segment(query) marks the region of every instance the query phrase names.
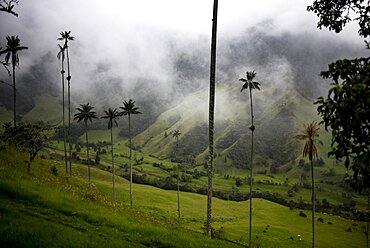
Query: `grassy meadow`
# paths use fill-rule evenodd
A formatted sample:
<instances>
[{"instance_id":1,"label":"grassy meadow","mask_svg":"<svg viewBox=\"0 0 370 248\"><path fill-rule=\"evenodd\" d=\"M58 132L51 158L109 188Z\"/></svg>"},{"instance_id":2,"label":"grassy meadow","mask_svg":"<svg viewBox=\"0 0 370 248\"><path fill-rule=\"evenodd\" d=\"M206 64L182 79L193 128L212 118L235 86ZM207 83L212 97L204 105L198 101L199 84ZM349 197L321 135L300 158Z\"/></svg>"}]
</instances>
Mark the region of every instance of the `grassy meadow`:
<instances>
[{"instance_id":1,"label":"grassy meadow","mask_svg":"<svg viewBox=\"0 0 370 248\"><path fill-rule=\"evenodd\" d=\"M214 225L218 239L210 240L202 234L206 210L206 196L192 193L181 192L181 223L177 224L177 196L176 191L165 190L146 185L134 184L133 210L129 208L129 183L124 178L116 177L117 202L112 202L112 176L109 172L94 168L92 170L92 188L87 187L87 167L79 164L73 164L73 177L69 178L64 175L64 168L62 162L37 159L31 169L31 173L27 174L26 166L23 162L26 158L15 151L3 148L0 154L0 202L0 238L2 247L57 247L63 246L84 247L134 247L222 247L246 245L248 241L248 201L239 202L222 200L214 198ZM310 247L311 231L310 211L303 211L307 214L306 218L299 216L299 210L293 210L275 203L261 199L254 199L253 234L255 247ZM356 222L331 215L318 213L316 218L322 218L323 222L317 222L317 247L361 247L365 240L363 232L364 223ZM52 166L57 169L59 175L54 175L51 171ZM298 235L303 238L299 241Z\"/></svg>"}]
</instances>

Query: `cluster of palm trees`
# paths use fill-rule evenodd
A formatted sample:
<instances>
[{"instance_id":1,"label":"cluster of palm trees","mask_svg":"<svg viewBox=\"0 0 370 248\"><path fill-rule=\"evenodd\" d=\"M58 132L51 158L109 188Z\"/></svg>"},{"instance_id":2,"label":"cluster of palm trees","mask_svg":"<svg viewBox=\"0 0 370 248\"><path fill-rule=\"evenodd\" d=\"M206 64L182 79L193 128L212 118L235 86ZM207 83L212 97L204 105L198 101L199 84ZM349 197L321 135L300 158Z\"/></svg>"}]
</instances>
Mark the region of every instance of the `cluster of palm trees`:
<instances>
[{"instance_id":1,"label":"cluster of palm trees","mask_svg":"<svg viewBox=\"0 0 370 248\"><path fill-rule=\"evenodd\" d=\"M108 120L108 128L110 131L111 147L112 161L111 159L112 167L112 177L113 195L113 199L116 200L115 181L114 151L113 128L114 126L118 126L118 120L122 115L128 116L128 120L129 140L129 147L130 153L129 157L130 163L130 207L132 208L133 197L132 182L132 146L131 123L131 115L140 114L139 108L135 106L135 101L131 99L123 101L123 106L120 106L121 112L116 108L112 109L104 110L104 114L101 118ZM78 111L74 116L74 119L78 122L84 121L85 129L86 147L88 167L88 178L89 186L91 186L91 182L90 161L89 154L88 131L88 121L92 122L92 120L98 118L95 111L92 110L95 108L88 103L86 104L81 104L79 108L75 109Z\"/></svg>"},{"instance_id":2,"label":"cluster of palm trees","mask_svg":"<svg viewBox=\"0 0 370 248\"><path fill-rule=\"evenodd\" d=\"M62 95L62 130L63 134L64 152L64 158L65 162L66 174L72 176L72 150L70 130L71 126L71 110L70 106L71 84L70 58L69 55L69 41L73 41L75 37L71 36L71 31L65 31L60 33L59 41L63 41L62 45L58 44L59 49L57 57L61 62L61 69ZM67 93L68 115L68 123L67 136L65 130L65 75L64 62L67 58L67 78L66 76L68 87ZM67 157L67 149L66 145L67 141L69 144L69 157ZM69 162L69 171L68 168L68 160Z\"/></svg>"},{"instance_id":3,"label":"cluster of palm trees","mask_svg":"<svg viewBox=\"0 0 370 248\"><path fill-rule=\"evenodd\" d=\"M0 45L0 56L5 54L5 59L0 62L4 67L7 70L8 74L12 79L13 84L12 85L4 81L0 81L0 82L13 87L13 122L14 128L17 124L16 100L17 99L16 88L16 67L19 66L19 59L18 52L29 49L27 47L21 45L20 38L14 35L12 36L6 36L6 46L4 50ZM18 0L10 0L8 1L4 0L0 0L0 11L9 13L15 16L19 15L13 10L16 4L18 4ZM11 66L11 72L8 67L8 66Z\"/></svg>"}]
</instances>

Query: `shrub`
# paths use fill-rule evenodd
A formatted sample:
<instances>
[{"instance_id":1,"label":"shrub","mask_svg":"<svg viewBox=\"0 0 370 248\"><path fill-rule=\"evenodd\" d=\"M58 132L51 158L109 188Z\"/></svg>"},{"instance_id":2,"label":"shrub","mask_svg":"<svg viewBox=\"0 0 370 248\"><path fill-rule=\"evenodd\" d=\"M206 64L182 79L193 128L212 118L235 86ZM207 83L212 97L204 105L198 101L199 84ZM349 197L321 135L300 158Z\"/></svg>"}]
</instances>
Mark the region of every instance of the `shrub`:
<instances>
[{"instance_id":1,"label":"shrub","mask_svg":"<svg viewBox=\"0 0 370 248\"><path fill-rule=\"evenodd\" d=\"M300 211L299 216L302 217L306 218L308 216L302 211Z\"/></svg>"},{"instance_id":2,"label":"shrub","mask_svg":"<svg viewBox=\"0 0 370 248\"><path fill-rule=\"evenodd\" d=\"M58 174L58 170L56 166L54 165L50 167L50 171L52 175L57 176Z\"/></svg>"}]
</instances>

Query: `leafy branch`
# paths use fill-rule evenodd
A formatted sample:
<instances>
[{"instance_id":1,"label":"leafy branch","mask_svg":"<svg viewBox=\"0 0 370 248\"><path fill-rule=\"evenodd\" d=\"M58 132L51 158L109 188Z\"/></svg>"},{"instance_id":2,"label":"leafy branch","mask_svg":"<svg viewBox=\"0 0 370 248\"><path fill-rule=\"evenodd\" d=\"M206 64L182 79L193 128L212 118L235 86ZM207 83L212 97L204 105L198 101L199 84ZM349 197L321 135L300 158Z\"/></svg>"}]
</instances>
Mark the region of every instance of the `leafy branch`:
<instances>
[{"instance_id":1,"label":"leafy branch","mask_svg":"<svg viewBox=\"0 0 370 248\"><path fill-rule=\"evenodd\" d=\"M19 0L0 0L0 11L7 12L14 15L14 16L18 17L18 13L14 12L13 9L15 5L18 5Z\"/></svg>"}]
</instances>

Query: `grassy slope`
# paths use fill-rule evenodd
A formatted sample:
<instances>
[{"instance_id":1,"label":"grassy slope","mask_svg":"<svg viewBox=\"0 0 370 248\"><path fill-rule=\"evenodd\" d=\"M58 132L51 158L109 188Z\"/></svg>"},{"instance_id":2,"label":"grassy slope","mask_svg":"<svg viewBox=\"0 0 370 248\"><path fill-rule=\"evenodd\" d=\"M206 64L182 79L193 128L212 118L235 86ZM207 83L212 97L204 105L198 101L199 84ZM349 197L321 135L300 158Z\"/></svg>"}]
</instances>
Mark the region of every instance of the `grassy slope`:
<instances>
[{"instance_id":1,"label":"grassy slope","mask_svg":"<svg viewBox=\"0 0 370 248\"><path fill-rule=\"evenodd\" d=\"M4 123L8 122L12 122L13 120L13 112L9 110L8 111L5 107L1 106L0 107L0 130L1 130Z\"/></svg>"},{"instance_id":2,"label":"grassy slope","mask_svg":"<svg viewBox=\"0 0 370 248\"><path fill-rule=\"evenodd\" d=\"M68 180L63 175L51 176L50 167L54 164L62 174L64 166L58 162L39 160L33 165L31 174L27 175L21 161L25 159L12 151L0 152L0 182L1 186L0 203L0 238L2 247L14 245L32 247L74 246L79 247L87 246L92 247L104 246L115 247L122 246L185 247L226 247L231 244L218 241L210 241L200 234L202 226L205 220L206 196L189 193L181 193L182 227L176 225L177 207L176 192L163 190L144 185L134 185L134 211L128 208L129 187L127 180L117 178L117 203L110 201L111 193L111 174L97 169L92 170L93 189L86 188L87 170L85 166L74 166L75 176ZM297 217L299 212L261 199L254 199L254 242L264 247L310 247L310 212L306 212L307 218ZM364 241L361 227L363 223L353 222L334 216L317 214L324 219L324 223L317 223L317 230L318 247L361 247ZM222 229L221 237L246 244L248 235L248 202L236 202L214 199L214 224L216 229ZM297 234L302 235L303 241L299 243ZM353 232L345 232L350 226Z\"/></svg>"},{"instance_id":3,"label":"grassy slope","mask_svg":"<svg viewBox=\"0 0 370 248\"><path fill-rule=\"evenodd\" d=\"M221 247L234 246L229 243L217 240L209 240L202 235L177 226L173 220L168 221L149 214L149 211L135 210L130 210L127 205L120 201L115 202L111 201L110 194L105 194L103 185L110 183L104 178L110 175L94 170L93 176L102 175L96 185L102 185L89 190L85 184L85 180L80 178L80 173L85 175L86 167L78 167L73 178L69 179L63 176L52 176L49 168L54 165L61 171L63 171L61 164L57 162L43 161L38 160L33 166L31 174L25 173L22 163L24 157L12 151L5 153L3 150L0 154L0 238L0 247L133 247ZM119 188L122 187L122 180L118 181ZM119 195L123 192L118 190Z\"/></svg>"},{"instance_id":4,"label":"grassy slope","mask_svg":"<svg viewBox=\"0 0 370 248\"><path fill-rule=\"evenodd\" d=\"M23 116L23 121L36 122L41 120L49 124L58 124L61 122L62 116L61 117L62 108L57 97L54 97L46 95L41 95L34 98L35 102L35 107L30 111Z\"/></svg>"}]
</instances>

